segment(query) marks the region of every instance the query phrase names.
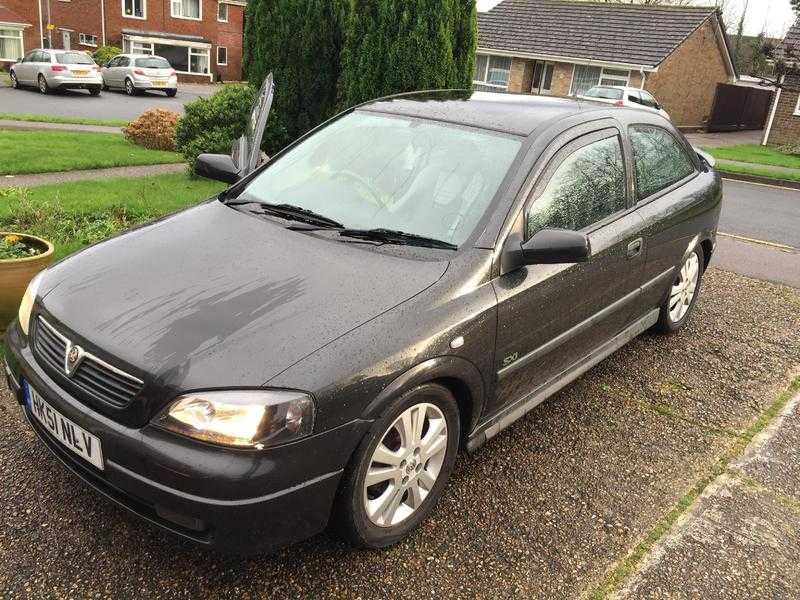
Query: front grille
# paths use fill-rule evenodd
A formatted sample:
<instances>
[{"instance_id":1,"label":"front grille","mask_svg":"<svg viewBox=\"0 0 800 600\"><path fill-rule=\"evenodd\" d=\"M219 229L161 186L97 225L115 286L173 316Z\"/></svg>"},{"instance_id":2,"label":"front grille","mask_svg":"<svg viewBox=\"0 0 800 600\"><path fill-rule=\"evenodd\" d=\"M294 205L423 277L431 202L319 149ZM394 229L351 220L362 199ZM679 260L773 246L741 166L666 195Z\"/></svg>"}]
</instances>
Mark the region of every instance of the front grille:
<instances>
[{"instance_id":1,"label":"front grille","mask_svg":"<svg viewBox=\"0 0 800 600\"><path fill-rule=\"evenodd\" d=\"M87 352L83 353L82 361L71 375L67 375L66 364L67 354L73 345L71 341L40 315L36 321L34 333L34 349L38 359L63 381L67 382L83 393L98 401L105 403L117 408L123 408L129 405L142 388L143 382Z\"/></svg>"}]
</instances>

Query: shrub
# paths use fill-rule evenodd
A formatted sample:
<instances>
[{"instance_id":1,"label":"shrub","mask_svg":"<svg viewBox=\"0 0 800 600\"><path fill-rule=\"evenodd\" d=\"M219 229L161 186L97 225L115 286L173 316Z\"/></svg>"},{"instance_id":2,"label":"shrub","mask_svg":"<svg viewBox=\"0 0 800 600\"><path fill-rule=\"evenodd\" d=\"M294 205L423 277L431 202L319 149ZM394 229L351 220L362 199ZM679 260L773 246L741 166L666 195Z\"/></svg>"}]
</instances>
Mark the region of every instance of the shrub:
<instances>
[{"instance_id":1,"label":"shrub","mask_svg":"<svg viewBox=\"0 0 800 600\"><path fill-rule=\"evenodd\" d=\"M336 93L346 0L249 0L245 22L244 67L247 78L251 85L258 87L270 71L275 75L275 94L263 145L268 154L273 154L331 116L336 112Z\"/></svg>"},{"instance_id":2,"label":"shrub","mask_svg":"<svg viewBox=\"0 0 800 600\"><path fill-rule=\"evenodd\" d=\"M122 53L122 49L114 46L102 46L95 51L92 56L96 63L102 65L118 54Z\"/></svg>"},{"instance_id":3,"label":"shrub","mask_svg":"<svg viewBox=\"0 0 800 600\"><path fill-rule=\"evenodd\" d=\"M176 131L176 147L183 154L193 172L197 156L202 153L230 153L233 141L243 134L256 95L251 87L239 85L227 85L211 97L198 99L186 105L184 116L179 119Z\"/></svg>"},{"instance_id":4,"label":"shrub","mask_svg":"<svg viewBox=\"0 0 800 600\"><path fill-rule=\"evenodd\" d=\"M176 146L176 134L177 124L180 117L177 113L156 108L147 110L123 129L125 137L132 142L149 149L174 151Z\"/></svg>"}]
</instances>

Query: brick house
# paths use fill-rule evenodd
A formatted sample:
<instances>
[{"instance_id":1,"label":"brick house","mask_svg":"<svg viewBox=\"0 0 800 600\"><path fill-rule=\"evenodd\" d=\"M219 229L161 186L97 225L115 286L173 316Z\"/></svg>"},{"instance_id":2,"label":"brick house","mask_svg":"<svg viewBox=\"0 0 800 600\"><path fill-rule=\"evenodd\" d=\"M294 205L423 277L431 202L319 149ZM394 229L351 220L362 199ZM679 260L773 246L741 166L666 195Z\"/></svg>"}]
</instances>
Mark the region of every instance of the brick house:
<instances>
[{"instance_id":1,"label":"brick house","mask_svg":"<svg viewBox=\"0 0 800 600\"><path fill-rule=\"evenodd\" d=\"M31 16L27 8L31 0L0 0L0 68L12 64L29 49L37 46L38 34L34 26L36 22Z\"/></svg>"},{"instance_id":2,"label":"brick house","mask_svg":"<svg viewBox=\"0 0 800 600\"><path fill-rule=\"evenodd\" d=\"M790 29L783 41L777 49L776 58L786 62L788 72L782 77L782 82L776 93L767 123L763 140L763 145L800 145L800 59L800 19L798 19Z\"/></svg>"},{"instance_id":3,"label":"brick house","mask_svg":"<svg viewBox=\"0 0 800 600\"><path fill-rule=\"evenodd\" d=\"M0 6L6 4L32 26L25 29L24 51L40 46L91 51L102 45L115 45L130 53L157 54L167 59L178 72L181 80L202 82L242 79L242 43L246 0L0 0ZM4 18L0 15L0 28Z\"/></svg>"},{"instance_id":4,"label":"brick house","mask_svg":"<svg viewBox=\"0 0 800 600\"><path fill-rule=\"evenodd\" d=\"M718 83L735 82L738 78L720 13L715 7L679 7L554 0L504 0L478 15L478 53L474 78L474 87L521 93L575 96L598 84L629 86L646 89L658 99L678 126L689 129L702 128L711 113Z\"/></svg>"}]
</instances>

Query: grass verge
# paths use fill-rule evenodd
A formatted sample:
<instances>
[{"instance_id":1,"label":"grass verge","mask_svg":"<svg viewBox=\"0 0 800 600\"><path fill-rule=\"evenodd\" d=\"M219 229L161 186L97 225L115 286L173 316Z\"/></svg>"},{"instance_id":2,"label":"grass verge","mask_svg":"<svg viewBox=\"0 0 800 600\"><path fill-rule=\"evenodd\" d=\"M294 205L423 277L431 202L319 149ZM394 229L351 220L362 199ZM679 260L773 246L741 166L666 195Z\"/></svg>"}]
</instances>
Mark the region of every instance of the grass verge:
<instances>
[{"instance_id":1,"label":"grass verge","mask_svg":"<svg viewBox=\"0 0 800 600\"><path fill-rule=\"evenodd\" d=\"M201 178L192 178L182 173L143 178L125 178L83 181L26 188L8 188L0 191L0 230L24 232L46 238L55 244L55 259L61 258L90 244L97 242L123 230L205 200L225 188L224 184Z\"/></svg>"},{"instance_id":2,"label":"grass verge","mask_svg":"<svg viewBox=\"0 0 800 600\"><path fill-rule=\"evenodd\" d=\"M792 181L796 181L800 182L800 172L794 173L787 171L779 171L762 166L760 167L755 165L751 167L743 165L733 164L718 162L716 166L716 170L722 173L726 172L765 177L778 180Z\"/></svg>"},{"instance_id":3,"label":"grass verge","mask_svg":"<svg viewBox=\"0 0 800 600\"><path fill-rule=\"evenodd\" d=\"M744 144L740 145L706 148L703 149L716 158L723 160L730 160L758 164L800 169L800 156L782 152L772 147L755 144Z\"/></svg>"},{"instance_id":4,"label":"grass verge","mask_svg":"<svg viewBox=\"0 0 800 600\"><path fill-rule=\"evenodd\" d=\"M800 393L800 376L797 376L790 384L751 425L744 433L736 437L732 447L710 468L708 473L694 484L688 492L666 513L625 558L621 560L598 587L588 596L594 600L604 600L623 585L646 555L672 527L681 516L686 513L703 492L717 477L726 472L731 462L742 454L753 439L767 427L780 413L795 394Z\"/></svg>"},{"instance_id":5,"label":"grass verge","mask_svg":"<svg viewBox=\"0 0 800 600\"><path fill-rule=\"evenodd\" d=\"M16 113L0 112L0 120L12 120L30 122L36 122L66 124L95 125L99 126L124 127L128 125L129 121L118 119L103 119L60 116L54 115L46 115L26 113Z\"/></svg>"},{"instance_id":6,"label":"grass verge","mask_svg":"<svg viewBox=\"0 0 800 600\"><path fill-rule=\"evenodd\" d=\"M118 134L51 131L32 131L0 130L0 175L37 173L86 169L170 163L178 163L184 160L180 153L150 150L131 143Z\"/></svg>"}]
</instances>

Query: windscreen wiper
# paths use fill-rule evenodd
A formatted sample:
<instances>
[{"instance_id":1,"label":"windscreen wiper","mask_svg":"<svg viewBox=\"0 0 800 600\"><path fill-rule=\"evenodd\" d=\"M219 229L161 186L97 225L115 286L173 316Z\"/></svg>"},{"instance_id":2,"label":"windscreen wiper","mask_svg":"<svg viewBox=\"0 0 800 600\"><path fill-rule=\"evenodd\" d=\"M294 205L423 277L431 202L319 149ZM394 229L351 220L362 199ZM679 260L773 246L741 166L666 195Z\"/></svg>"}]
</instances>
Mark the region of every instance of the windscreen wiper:
<instances>
[{"instance_id":1,"label":"windscreen wiper","mask_svg":"<svg viewBox=\"0 0 800 600\"><path fill-rule=\"evenodd\" d=\"M229 206L241 206L251 204L255 205L254 212L278 216L291 220L318 225L328 228L343 228L344 225L335 220L305 208L289 204L273 204L265 203L245 197L241 199L227 202L224 203Z\"/></svg>"},{"instance_id":2,"label":"windscreen wiper","mask_svg":"<svg viewBox=\"0 0 800 600\"><path fill-rule=\"evenodd\" d=\"M409 245L455 250L459 249L457 245L442 240L400 231L382 228L368 229L350 229L346 228L339 231L342 236L374 241L390 244Z\"/></svg>"}]
</instances>

